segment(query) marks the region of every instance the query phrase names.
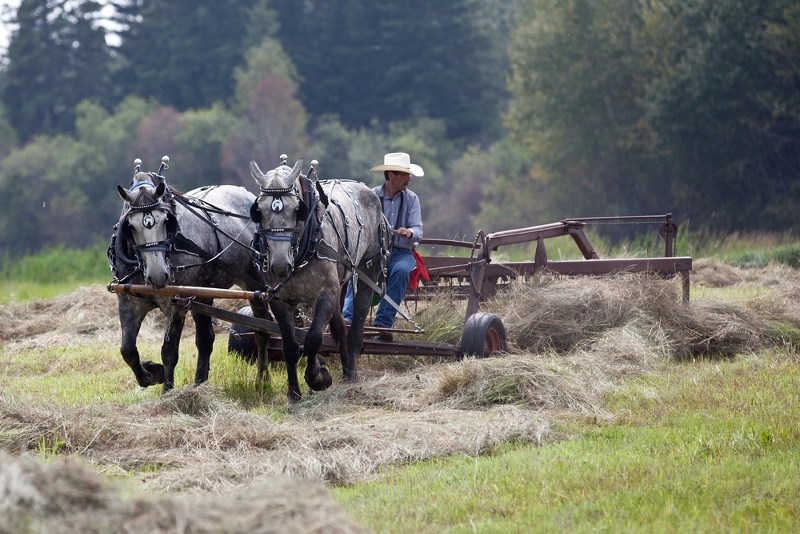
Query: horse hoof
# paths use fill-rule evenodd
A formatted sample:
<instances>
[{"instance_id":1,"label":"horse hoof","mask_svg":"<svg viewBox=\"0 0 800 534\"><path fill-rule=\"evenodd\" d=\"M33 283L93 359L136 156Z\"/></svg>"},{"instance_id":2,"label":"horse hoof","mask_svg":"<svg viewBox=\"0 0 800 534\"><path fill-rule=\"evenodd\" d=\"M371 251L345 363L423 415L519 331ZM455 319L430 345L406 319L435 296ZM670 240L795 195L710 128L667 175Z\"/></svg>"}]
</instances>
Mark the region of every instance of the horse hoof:
<instances>
[{"instance_id":1,"label":"horse hoof","mask_svg":"<svg viewBox=\"0 0 800 534\"><path fill-rule=\"evenodd\" d=\"M164 368L162 364L150 361L146 361L141 364L145 371L148 381L146 384L139 384L145 387L152 385L161 384L164 382Z\"/></svg>"},{"instance_id":2,"label":"horse hoof","mask_svg":"<svg viewBox=\"0 0 800 534\"><path fill-rule=\"evenodd\" d=\"M332 383L332 378L326 366L320 366L320 370L316 377L312 377L306 376L306 381L310 388L314 391L322 391L330 387Z\"/></svg>"},{"instance_id":3,"label":"horse hoof","mask_svg":"<svg viewBox=\"0 0 800 534\"><path fill-rule=\"evenodd\" d=\"M354 373L351 375L345 374L344 373L342 378L344 382L350 383L354 382L358 379L357 378Z\"/></svg>"}]
</instances>

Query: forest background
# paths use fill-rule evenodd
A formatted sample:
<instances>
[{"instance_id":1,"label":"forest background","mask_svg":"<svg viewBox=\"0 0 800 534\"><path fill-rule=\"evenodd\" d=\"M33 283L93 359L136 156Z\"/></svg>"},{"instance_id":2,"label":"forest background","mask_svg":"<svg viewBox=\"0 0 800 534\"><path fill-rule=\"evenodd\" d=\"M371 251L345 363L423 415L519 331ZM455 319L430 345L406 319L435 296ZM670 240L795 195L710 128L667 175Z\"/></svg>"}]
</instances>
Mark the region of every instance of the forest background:
<instances>
[{"instance_id":1,"label":"forest background","mask_svg":"<svg viewBox=\"0 0 800 534\"><path fill-rule=\"evenodd\" d=\"M279 153L319 160L321 178L354 178L378 186L382 176L368 171L388 151L408 151L427 173L410 185L421 196L427 237L472 237L479 228L489 231L545 223L569 217L668 213L695 230L718 232L798 231L800 132L800 0L387 0L377 3L348 0L23 0L0 15L10 34L0 74L0 246L3 255L19 255L50 246L86 247L108 239L122 207L115 186L129 184L135 158L142 158L145 170L157 170L162 155L170 155L169 182L184 192L200 185L230 183L256 190L247 168L252 157L265 169L277 166Z\"/></svg>"}]
</instances>

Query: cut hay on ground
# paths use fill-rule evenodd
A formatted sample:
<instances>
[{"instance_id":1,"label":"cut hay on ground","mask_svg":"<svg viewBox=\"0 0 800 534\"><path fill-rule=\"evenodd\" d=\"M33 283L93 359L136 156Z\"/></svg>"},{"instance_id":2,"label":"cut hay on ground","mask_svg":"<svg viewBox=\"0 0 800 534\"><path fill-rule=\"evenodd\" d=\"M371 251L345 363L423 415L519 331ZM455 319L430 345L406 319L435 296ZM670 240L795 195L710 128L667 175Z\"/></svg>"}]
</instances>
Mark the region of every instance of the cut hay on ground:
<instances>
[{"instance_id":1,"label":"cut hay on ground","mask_svg":"<svg viewBox=\"0 0 800 534\"><path fill-rule=\"evenodd\" d=\"M249 488L235 496L165 496L124 499L120 498L120 490L77 461L69 460L46 464L27 458L14 457L0 450L0 534L49 533L56 534L124 532L157 534L162 533L189 532L198 534L227 532L256 533L359 533L367 531L354 523L330 497L322 484L310 481L281 477Z\"/></svg>"},{"instance_id":2,"label":"cut hay on ground","mask_svg":"<svg viewBox=\"0 0 800 534\"><path fill-rule=\"evenodd\" d=\"M592 344L615 331L636 330L641 338L652 338L659 344L664 344L665 354L679 360L700 357L729 357L739 353L761 350L775 341L768 338L763 307L764 299L752 306L710 301L683 302L678 298L679 286L676 280L665 280L645 275L619 275L614 277L578 278L556 280L543 278L539 284L524 286L519 285L499 299L497 312L503 319L515 347L520 350L538 353L549 351L566 354ZM777 310L778 319L792 322L797 319L789 316L795 309Z\"/></svg>"},{"instance_id":3,"label":"cut hay on ground","mask_svg":"<svg viewBox=\"0 0 800 534\"><path fill-rule=\"evenodd\" d=\"M306 397L277 420L226 401L210 387L180 388L161 398L126 406L94 405L70 408L0 395L0 446L17 457L43 451L82 459L98 471L113 476L135 476L144 492L224 495L243 506L254 498L254 488L287 478L345 485L377 477L383 467L456 454L476 455L505 442L541 443L554 438L552 427L565 417L612 418L602 407L603 396L620 388L625 378L651 372L678 360L729 357L787 343L800 344L800 292L796 274L772 267L762 275L772 286L763 296L736 304L703 300L681 303L679 282L640 275L570 279L546 275L530 285L515 285L485 308L503 318L513 353L496 358L421 363L412 357L404 366L384 357L362 359L359 381L346 385L336 379L331 389ZM0 318L12 326L2 334L3 351L10 354L25 347L68 346L101 340L117 345L116 298L99 285L51 302L0 307ZM463 324L459 305L431 302L419 316L449 340L461 332L434 325ZM716 265L702 266L696 278L732 285L759 283L754 273L715 273L729 282L712 277ZM130 509L110 497L101 497L112 509ZM163 332L154 322L150 331L157 341ZM168 524L188 519L169 515ZM213 504L199 515L217 513ZM135 501L144 510L151 501Z\"/></svg>"},{"instance_id":4,"label":"cut hay on ground","mask_svg":"<svg viewBox=\"0 0 800 534\"><path fill-rule=\"evenodd\" d=\"M0 319L4 327L0 331L0 350L11 353L27 350L46 349L54 347L72 347L84 344L106 343L118 345L120 341L120 328L117 309L117 295L107 291L104 285L83 286L69 294L46 300L0 305ZM161 312L154 310L144 320L138 339L140 343L160 343L163 337L167 320ZM242 303L234 300L219 300L216 305L227 309L236 310ZM184 336L194 336L193 320L187 319Z\"/></svg>"}]
</instances>

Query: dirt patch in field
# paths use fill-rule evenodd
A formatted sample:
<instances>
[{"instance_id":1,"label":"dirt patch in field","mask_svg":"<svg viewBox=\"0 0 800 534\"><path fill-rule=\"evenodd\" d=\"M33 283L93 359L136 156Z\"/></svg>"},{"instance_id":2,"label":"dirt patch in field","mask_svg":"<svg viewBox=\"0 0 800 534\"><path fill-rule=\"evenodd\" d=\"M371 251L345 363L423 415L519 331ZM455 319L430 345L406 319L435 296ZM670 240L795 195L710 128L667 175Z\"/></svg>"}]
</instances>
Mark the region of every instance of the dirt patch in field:
<instances>
[{"instance_id":1,"label":"dirt patch in field","mask_svg":"<svg viewBox=\"0 0 800 534\"><path fill-rule=\"evenodd\" d=\"M85 505L99 514L98 524L143 525L130 530L155 532L206 519L212 532L216 517L236 517L242 523L228 529L262 531L246 522L263 514L293 514L290 504L278 511L265 508L274 497L256 499L254 495L289 493L288 500L302 503L310 492L328 517L339 517L335 506L327 503L321 483L348 484L378 477L382 467L455 454L476 455L510 441L537 444L562 437L555 434L554 423L566 417L610 418L600 399L620 386L626 377L651 372L674 361L698 358L727 358L768 347L800 344L800 287L796 271L775 265L757 272L722 268L716 263L697 261L692 282L717 287L752 285L769 289L757 297L737 304L704 300L681 303L679 282L637 275L572 279L545 275L527 285L515 287L488 306L504 320L513 353L497 358L401 365L367 357L362 363L360 380L311 395L276 418L249 411L223 399L212 387L183 387L163 397L127 406L94 405L69 408L17 400L0 394L0 446L11 455L0 459L0 479L15 469L34 479L67 467L41 466L24 459L45 447L111 476L135 475L143 489L135 493L182 494L165 500L121 499L84 471L88 486L98 485L96 501ZM102 341L117 344L116 297L98 285L52 301L0 307L0 319L7 325L0 338L4 352ZM73 508L56 485L49 489L16 489L0 498L0 515L42 522ZM457 308L448 302L433 303L418 318L438 326L451 323L442 310ZM154 313L141 334L157 342L162 336L163 320ZM319 530L358 531L347 519L336 520L337 529L325 525ZM200 503L193 520L185 510ZM25 503L42 501L25 513Z\"/></svg>"}]
</instances>

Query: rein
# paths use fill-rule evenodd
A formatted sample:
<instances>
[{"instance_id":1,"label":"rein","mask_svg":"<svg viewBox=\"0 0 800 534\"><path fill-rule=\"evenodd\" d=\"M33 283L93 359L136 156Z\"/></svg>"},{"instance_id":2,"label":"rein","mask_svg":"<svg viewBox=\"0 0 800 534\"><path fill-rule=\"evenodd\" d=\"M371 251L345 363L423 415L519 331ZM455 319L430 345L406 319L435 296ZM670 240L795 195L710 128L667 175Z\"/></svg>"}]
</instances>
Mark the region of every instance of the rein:
<instances>
[{"instance_id":1,"label":"rein","mask_svg":"<svg viewBox=\"0 0 800 534\"><path fill-rule=\"evenodd\" d=\"M203 200L192 197L188 197L180 193L174 193L174 200L188 211L213 228L218 233L223 235L232 241L226 249L235 243L251 251L255 251L251 246L236 239L241 235L234 237L220 228L209 216L205 217L194 208L196 207L206 213L213 213L227 217L232 217L249 220L249 216L222 209ZM184 237L183 239L188 242L192 242ZM194 246L199 249L199 246Z\"/></svg>"},{"instance_id":2,"label":"rein","mask_svg":"<svg viewBox=\"0 0 800 534\"><path fill-rule=\"evenodd\" d=\"M282 282L284 282L307 263L308 259L315 254L321 222L324 217L324 211L321 216L317 214L317 208L321 203L327 211L327 204L321 201L323 196L319 190L318 181L312 182L318 185L315 189L311 180L301 174L300 178L307 186L302 196L298 192L295 184L285 188L272 188L260 187L261 192L254 205L256 211L260 200L267 196L273 197L271 208L276 214L283 210L282 197L291 195L298 199L301 207L295 226L291 227L264 227L259 213L258 218L259 227L256 231L255 244L257 257L260 261L260 268L263 272L268 269L269 247L267 242L266 253L261 245L263 241L286 242L290 243L294 259L292 271ZM296 223L303 222L302 227Z\"/></svg>"},{"instance_id":3,"label":"rein","mask_svg":"<svg viewBox=\"0 0 800 534\"><path fill-rule=\"evenodd\" d=\"M242 271L223 262L220 257L235 243L251 251L256 252L251 246L239 240L245 227L234 237L219 227L210 214L215 214L249 220L249 216L222 209L201 199L186 196L167 187L162 198L170 198L169 204L161 200L148 204L136 206L129 205L114 228L114 233L107 254L116 281L123 283L142 272L140 252L163 252L167 254L173 250L202 258L204 262L191 265L174 266L167 260L171 269L178 272L214 263L239 280L248 284L252 287L263 287L262 283L252 278ZM164 209L174 222L174 229L168 229L168 236L166 240L131 246L136 253L137 263L135 267L123 261L123 277L119 279L116 266L117 261L116 245L117 231L131 213L151 211L155 209ZM180 232L175 211L176 202L190 213L214 229L219 251L212 255ZM139 181L130 186L129 191L133 191L142 187L156 187L153 183L146 181ZM232 241L226 247L222 247L219 238L220 233ZM147 173L155 180L164 181L163 176Z\"/></svg>"},{"instance_id":4,"label":"rein","mask_svg":"<svg viewBox=\"0 0 800 534\"><path fill-rule=\"evenodd\" d=\"M381 295L386 294L360 270L353 260L353 250L359 250L365 222L360 203L352 188L346 186L345 183L354 181L331 180L327 181L314 180L313 184L307 177L300 175L299 179L307 186L302 197L298 192L295 184L285 188L276 188L260 187L261 193L253 207L250 217L258 222L259 227L254 238L255 246L258 250L257 259L262 273L268 270L269 246L265 243L267 251L263 251L262 241L291 241L294 254L293 266L289 274L281 279L268 291L270 299L295 275L307 265L315 257L321 260L336 262L341 265L355 277L364 279L369 287ZM296 196L308 211L304 218L299 215L294 227L275 227L263 228L260 213L258 209L259 202L268 196L273 198L273 211L279 213L282 208L281 197L290 195ZM340 186L355 208L355 221L351 220L341 202L331 195L336 186ZM344 252L340 254L337 248L326 242L320 235L325 224L330 225ZM351 236L348 229L356 223L358 227L355 242L355 249L352 249ZM330 208L333 204L338 210L342 224L338 224ZM326 194L321 183L333 183L331 193ZM382 240L380 259L383 263L387 256ZM383 233L388 232L385 217L382 217L381 229ZM408 318L403 311L398 310L402 317ZM299 221L304 223L300 228Z\"/></svg>"},{"instance_id":5,"label":"rein","mask_svg":"<svg viewBox=\"0 0 800 534\"><path fill-rule=\"evenodd\" d=\"M187 196L181 193L173 193L173 199L190 213L214 229L218 245L219 252L213 256L193 241L182 234L179 230L175 233L172 246L173 250L190 254L203 258L202 263L190 265L176 266L175 271L182 272L189 268L200 267L216 262L221 268L239 280L248 284L252 287L265 287L262 283L221 260L221 256L235 243L253 252L256 252L250 245L244 243L238 239L245 230L244 226L236 238L219 227L208 213L213 213L227 217L232 217L249 220L249 216L244 215L220 208L201 199ZM219 234L225 235L231 242L223 249L219 240ZM202 210L202 214L197 210Z\"/></svg>"}]
</instances>

